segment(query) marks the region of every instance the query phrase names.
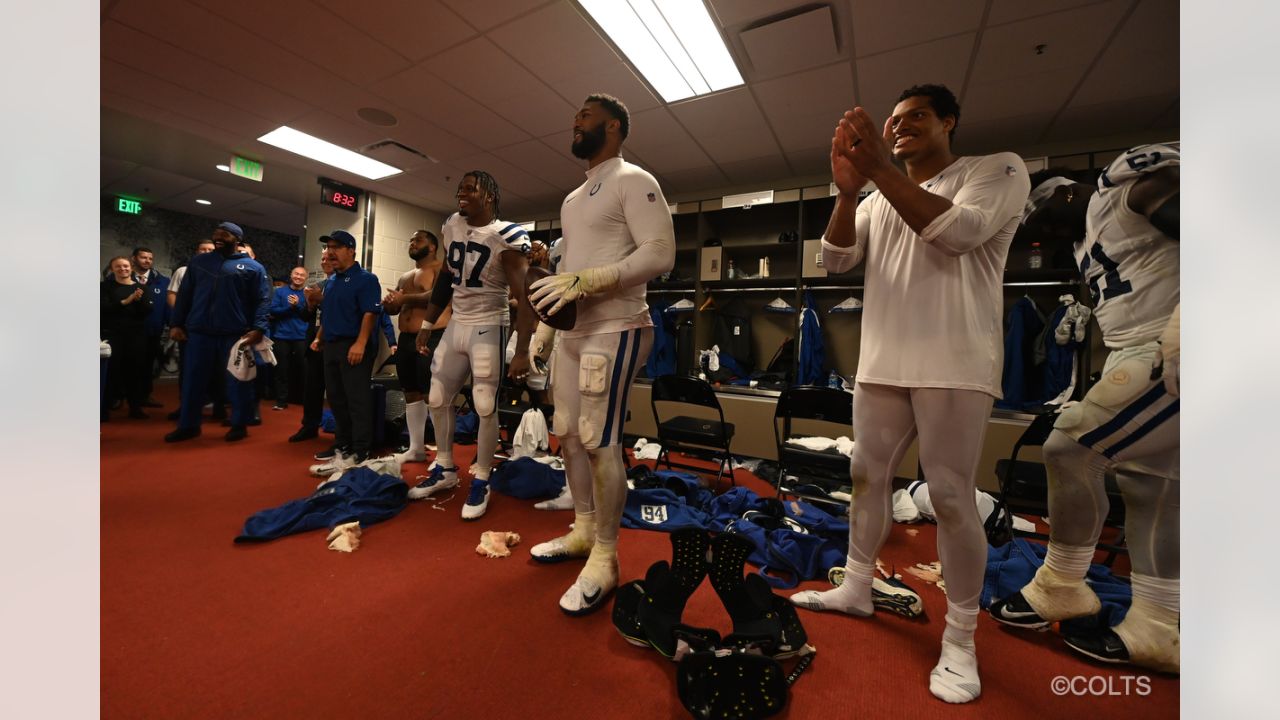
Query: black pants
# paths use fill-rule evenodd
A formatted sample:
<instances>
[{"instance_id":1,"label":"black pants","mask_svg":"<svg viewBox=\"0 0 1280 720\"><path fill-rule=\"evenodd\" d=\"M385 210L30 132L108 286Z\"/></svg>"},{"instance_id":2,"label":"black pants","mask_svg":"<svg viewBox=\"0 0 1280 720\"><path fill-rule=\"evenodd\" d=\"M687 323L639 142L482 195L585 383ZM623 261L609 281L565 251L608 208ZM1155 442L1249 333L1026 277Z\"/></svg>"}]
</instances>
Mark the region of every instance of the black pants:
<instances>
[{"instance_id":1,"label":"black pants","mask_svg":"<svg viewBox=\"0 0 1280 720\"><path fill-rule=\"evenodd\" d=\"M373 407L370 386L377 345L373 342L368 342L362 361L354 366L348 363L347 356L354 339L325 340L323 349L325 386L336 423L335 447L343 447L356 454L367 454L371 449L373 434Z\"/></svg>"},{"instance_id":2,"label":"black pants","mask_svg":"<svg viewBox=\"0 0 1280 720\"><path fill-rule=\"evenodd\" d=\"M284 405L288 404L290 382L297 377L302 377L305 361L305 355L308 351L306 340L274 340L273 345L273 351L278 361L274 369L275 388L275 397L277 405Z\"/></svg>"},{"instance_id":3,"label":"black pants","mask_svg":"<svg viewBox=\"0 0 1280 720\"><path fill-rule=\"evenodd\" d=\"M153 392L154 380L157 374L156 364L161 355L162 345L162 338L158 335L145 337L143 365L147 368L144 380L145 397L150 398Z\"/></svg>"},{"instance_id":4,"label":"black pants","mask_svg":"<svg viewBox=\"0 0 1280 720\"><path fill-rule=\"evenodd\" d=\"M112 334L107 339L111 347L112 353L108 367L108 406L120 399L126 399L131 409L140 409L146 398L146 385L145 346L147 339L141 332Z\"/></svg>"},{"instance_id":5,"label":"black pants","mask_svg":"<svg viewBox=\"0 0 1280 720\"><path fill-rule=\"evenodd\" d=\"M302 427L315 429L319 427L323 410L325 395L325 381L323 352L312 351L308 344L304 358L303 405Z\"/></svg>"}]
</instances>

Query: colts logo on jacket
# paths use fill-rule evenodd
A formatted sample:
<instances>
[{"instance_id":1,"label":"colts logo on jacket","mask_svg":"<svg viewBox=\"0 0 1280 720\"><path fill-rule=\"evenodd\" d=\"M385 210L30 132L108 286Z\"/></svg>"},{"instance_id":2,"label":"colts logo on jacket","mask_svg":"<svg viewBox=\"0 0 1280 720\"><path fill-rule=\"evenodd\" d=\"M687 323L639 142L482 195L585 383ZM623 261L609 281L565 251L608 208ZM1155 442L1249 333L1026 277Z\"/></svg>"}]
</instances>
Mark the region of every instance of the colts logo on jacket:
<instances>
[{"instance_id":1,"label":"colts logo on jacket","mask_svg":"<svg viewBox=\"0 0 1280 720\"><path fill-rule=\"evenodd\" d=\"M645 522L652 524L659 525L666 522L668 519L667 507L664 505L641 505L641 519Z\"/></svg>"}]
</instances>

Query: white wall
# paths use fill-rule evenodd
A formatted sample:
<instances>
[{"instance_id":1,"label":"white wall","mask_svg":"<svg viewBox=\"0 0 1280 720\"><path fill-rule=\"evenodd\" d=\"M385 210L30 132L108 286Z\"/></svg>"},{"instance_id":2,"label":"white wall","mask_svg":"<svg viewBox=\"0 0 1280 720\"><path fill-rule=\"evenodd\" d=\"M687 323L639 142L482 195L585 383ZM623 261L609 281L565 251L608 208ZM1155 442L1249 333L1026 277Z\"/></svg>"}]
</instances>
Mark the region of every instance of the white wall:
<instances>
[{"instance_id":1,"label":"white wall","mask_svg":"<svg viewBox=\"0 0 1280 720\"><path fill-rule=\"evenodd\" d=\"M365 219L364 214L364 198L359 205L359 211L354 213L343 209L321 204L317 198L306 207L306 235L304 244L305 266L312 274L319 273L321 252L323 248L318 239L334 230L341 229L351 233L357 240L356 259L362 258Z\"/></svg>"},{"instance_id":2,"label":"white wall","mask_svg":"<svg viewBox=\"0 0 1280 720\"><path fill-rule=\"evenodd\" d=\"M416 265L408 254L409 239L417 229L426 229L438 237L445 217L439 213L383 196L376 196L374 200L373 261L369 269L377 275L384 289L392 289L402 274L412 269Z\"/></svg>"}]
</instances>

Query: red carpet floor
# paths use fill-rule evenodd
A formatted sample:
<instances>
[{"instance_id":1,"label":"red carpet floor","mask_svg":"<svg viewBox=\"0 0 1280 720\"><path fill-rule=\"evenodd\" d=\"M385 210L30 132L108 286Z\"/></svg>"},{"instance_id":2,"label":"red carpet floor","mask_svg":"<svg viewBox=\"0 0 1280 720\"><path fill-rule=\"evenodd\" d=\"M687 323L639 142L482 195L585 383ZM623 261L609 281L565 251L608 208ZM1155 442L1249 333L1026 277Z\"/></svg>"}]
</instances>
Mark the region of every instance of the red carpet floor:
<instances>
[{"instance_id":1,"label":"red carpet floor","mask_svg":"<svg viewBox=\"0 0 1280 720\"><path fill-rule=\"evenodd\" d=\"M175 400L172 385L156 391L168 406L148 420L115 419L102 426L101 589L102 715L109 718L687 718L675 694L674 665L654 653L626 644L613 628L607 609L585 618L567 618L556 602L578 573L577 563L543 566L530 561L527 547L564 532L572 513L535 511L531 503L497 495L480 522L460 521L461 492L439 509L415 502L395 519L366 529L360 549L351 555L328 550L320 530L259 545L232 544L247 515L311 493L317 483L306 470L325 439L290 445L284 439L297 428L301 408L277 412L262 404L263 423L242 443L223 443L223 429L210 421L202 438L172 446L160 441L172 424L161 419ZM1140 670L1092 664L1069 651L1054 633L1011 633L983 614L977 635L984 695L968 706L949 706L934 699L926 689L943 625L946 598L938 588L906 578L923 595L928 619L914 622L883 613L867 620L800 611L817 657L793 690L784 718L1165 718L1178 716L1178 680ZM640 577L653 561L671 558L667 534L622 530L621 563L624 581ZM934 529L922 524L916 536L895 525L881 558L900 568L937 559ZM690 600L685 622L730 631L728 618L708 582ZM507 560L483 559L473 551L484 530L516 530L525 540ZM1087 676L1100 696L1057 696L1050 687L1054 676ZM768 485L741 470L738 481L764 493ZM426 466L410 464L404 475L409 481ZM458 459L470 461L475 446L462 446ZM826 587L816 580L801 588Z\"/></svg>"}]
</instances>

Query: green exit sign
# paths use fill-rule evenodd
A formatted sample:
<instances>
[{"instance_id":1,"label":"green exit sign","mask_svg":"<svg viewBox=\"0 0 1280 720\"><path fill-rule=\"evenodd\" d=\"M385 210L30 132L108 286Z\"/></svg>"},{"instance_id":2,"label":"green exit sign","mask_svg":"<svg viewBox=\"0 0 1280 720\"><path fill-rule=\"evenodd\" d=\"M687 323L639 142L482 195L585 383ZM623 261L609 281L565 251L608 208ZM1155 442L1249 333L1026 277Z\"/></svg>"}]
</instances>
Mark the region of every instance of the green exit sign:
<instances>
[{"instance_id":1,"label":"green exit sign","mask_svg":"<svg viewBox=\"0 0 1280 720\"><path fill-rule=\"evenodd\" d=\"M118 198L117 205L118 212L137 215L141 213L141 205L139 201L123 198Z\"/></svg>"},{"instance_id":2,"label":"green exit sign","mask_svg":"<svg viewBox=\"0 0 1280 720\"><path fill-rule=\"evenodd\" d=\"M230 167L230 174L261 182L263 174L263 167L261 163L237 156L232 156Z\"/></svg>"}]
</instances>

